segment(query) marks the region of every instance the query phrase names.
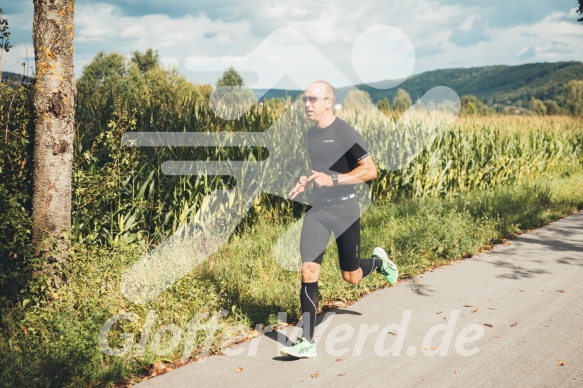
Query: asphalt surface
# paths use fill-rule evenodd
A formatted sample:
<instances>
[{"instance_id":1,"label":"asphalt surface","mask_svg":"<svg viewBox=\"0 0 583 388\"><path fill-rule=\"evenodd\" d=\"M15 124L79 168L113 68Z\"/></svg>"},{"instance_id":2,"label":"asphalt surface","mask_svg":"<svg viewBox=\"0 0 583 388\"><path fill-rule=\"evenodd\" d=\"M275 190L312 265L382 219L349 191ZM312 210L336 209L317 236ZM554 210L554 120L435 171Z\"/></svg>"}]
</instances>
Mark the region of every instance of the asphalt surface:
<instances>
[{"instance_id":1,"label":"asphalt surface","mask_svg":"<svg viewBox=\"0 0 583 388\"><path fill-rule=\"evenodd\" d=\"M524 234L504 244L496 245L493 250L431 271L388 288L374 292L348 307L335 310L334 314L320 315L316 333L318 357L311 359L292 360L279 356L280 342L295 338L302 332L297 327L286 327L278 333L267 333L229 350L230 355L212 356L201 362L194 362L139 384L141 388L209 385L216 386L284 386L300 384L320 386L508 386L531 387L583 387L583 211L544 227Z\"/></svg>"}]
</instances>

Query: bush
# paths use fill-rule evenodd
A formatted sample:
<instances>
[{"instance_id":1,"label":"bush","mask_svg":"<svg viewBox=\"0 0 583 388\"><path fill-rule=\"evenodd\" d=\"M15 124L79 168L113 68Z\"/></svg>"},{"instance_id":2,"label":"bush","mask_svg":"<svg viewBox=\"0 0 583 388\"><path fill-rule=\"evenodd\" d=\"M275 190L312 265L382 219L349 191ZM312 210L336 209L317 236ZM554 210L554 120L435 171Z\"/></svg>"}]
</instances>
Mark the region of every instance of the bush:
<instances>
[{"instance_id":1,"label":"bush","mask_svg":"<svg viewBox=\"0 0 583 388\"><path fill-rule=\"evenodd\" d=\"M0 274L0 294L3 298L12 296L19 291L24 270L26 258L32 254L31 239L32 182L33 140L34 122L32 100L33 87L29 86L10 87L6 84L0 84L0 128L4 129L0 142Z\"/></svg>"}]
</instances>

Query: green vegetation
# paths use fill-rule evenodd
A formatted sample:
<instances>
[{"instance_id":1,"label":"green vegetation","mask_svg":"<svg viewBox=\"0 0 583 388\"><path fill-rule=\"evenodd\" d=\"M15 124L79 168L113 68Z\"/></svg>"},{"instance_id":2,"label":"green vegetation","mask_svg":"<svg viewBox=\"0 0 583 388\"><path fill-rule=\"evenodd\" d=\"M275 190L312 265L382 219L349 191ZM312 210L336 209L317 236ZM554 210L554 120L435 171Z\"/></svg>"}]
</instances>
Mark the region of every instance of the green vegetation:
<instances>
[{"instance_id":1,"label":"green vegetation","mask_svg":"<svg viewBox=\"0 0 583 388\"><path fill-rule=\"evenodd\" d=\"M531 98L530 108L532 111L539 115L545 115L547 112L547 107L544 103L543 101L533 98L532 100Z\"/></svg>"},{"instance_id":2,"label":"green vegetation","mask_svg":"<svg viewBox=\"0 0 583 388\"><path fill-rule=\"evenodd\" d=\"M393 100L393 107L396 112L398 112L402 113L409 109L411 107L412 103L409 93L408 93L403 89L399 88Z\"/></svg>"},{"instance_id":3,"label":"green vegetation","mask_svg":"<svg viewBox=\"0 0 583 388\"><path fill-rule=\"evenodd\" d=\"M355 89L348 92L348 93L342 102L344 108L364 112L371 110L373 107L370 95L366 92L361 91L357 89Z\"/></svg>"},{"instance_id":4,"label":"green vegetation","mask_svg":"<svg viewBox=\"0 0 583 388\"><path fill-rule=\"evenodd\" d=\"M24 260L32 255L31 232L32 164L33 141L32 88L27 86L16 88L9 87L5 84L0 84L0 128L3 129L0 142L0 196L0 262L0 306L5 305L9 299L16 297L24 284L28 271Z\"/></svg>"},{"instance_id":5,"label":"green vegetation","mask_svg":"<svg viewBox=\"0 0 583 388\"><path fill-rule=\"evenodd\" d=\"M261 132L271 127L287 108L287 100L255 105L243 117L224 121L209 109L210 86L191 85L174 71L158 67L155 52L135 53L129 62L117 54L100 54L85 70L80 82L76 122L73 218L70 261L54 268L67 282L56 289L44 273L35 271L39 263L30 250L30 213L32 121L30 87L10 88L0 85L0 127L3 131L0 147L0 334L0 377L5 385L76 386L107 385L145 374L156 361L177 362L185 356L193 359L206 352L217 352L228 343L243 340L255 324L278 324L277 312L286 312L292 321L299 317L298 273L283 270L272 253L277 240L304 208L278 197L263 195L256 202L227 245L145 306L130 303L120 292L120 279L125 269L193 218L206 195L219 188L232 187L233 181L200 172L199 176L164 176L161 164L169 160L266 160L263 148L188 147L125 147L121 141L123 134L131 131L190 132ZM383 245L399 265L404 278L440 264L467 257L500 240L567 215L583 205L583 124L574 117L546 117L474 116L470 114L459 119L401 171L382 171L371 187L375 202L363 218L363 252L370 252L375 245ZM326 253L321 279L323 305L353 300L385 284L381 276L372 276L356 286L341 281L332 245ZM394 128L394 117L381 117L342 110L343 118L355 125L368 143L386 150L390 145L375 141ZM302 111L287 109L294 137L300 137L308 124ZM108 337L98 338L105 322L121 313L136 314L113 323ZM101 353L108 348L122 349L127 344L126 354L116 357ZM171 331L183 333L182 340L173 345ZM148 320L153 322L150 334L141 337ZM406 147L413 139L405 137L396 146ZM137 343L147 343L142 352Z\"/></svg>"},{"instance_id":6,"label":"green vegetation","mask_svg":"<svg viewBox=\"0 0 583 388\"><path fill-rule=\"evenodd\" d=\"M163 103L174 105L174 100L178 97L180 101L189 100L203 100L206 94L204 85L196 86L187 81L176 69L162 69L158 62L158 54L149 50L143 54L134 51L131 60L127 61L123 55L118 53L107 54L103 52L98 53L92 62L84 68L83 74L77 82L78 96L78 107L92 111L101 108L111 109L116 98L128 101L139 99L155 99L157 103ZM90 113L83 112L77 116L83 119Z\"/></svg>"},{"instance_id":7,"label":"green vegetation","mask_svg":"<svg viewBox=\"0 0 583 388\"><path fill-rule=\"evenodd\" d=\"M231 66L226 70L224 72L221 78L217 82L217 87L228 86L244 86L244 81L240 74L237 72L235 68Z\"/></svg>"},{"instance_id":8,"label":"green vegetation","mask_svg":"<svg viewBox=\"0 0 583 388\"><path fill-rule=\"evenodd\" d=\"M484 115L492 113L492 110L486 106L483 102L473 95L466 95L461 97L460 101L462 106L462 114L467 115L475 115L477 114Z\"/></svg>"},{"instance_id":9,"label":"green vegetation","mask_svg":"<svg viewBox=\"0 0 583 388\"><path fill-rule=\"evenodd\" d=\"M566 84L565 89L565 102L566 108L569 113L573 115L583 115L583 80L572 80Z\"/></svg>"},{"instance_id":10,"label":"green vegetation","mask_svg":"<svg viewBox=\"0 0 583 388\"><path fill-rule=\"evenodd\" d=\"M376 107L381 111L386 114L390 113L391 109L391 106L387 98L386 97L376 103Z\"/></svg>"}]
</instances>

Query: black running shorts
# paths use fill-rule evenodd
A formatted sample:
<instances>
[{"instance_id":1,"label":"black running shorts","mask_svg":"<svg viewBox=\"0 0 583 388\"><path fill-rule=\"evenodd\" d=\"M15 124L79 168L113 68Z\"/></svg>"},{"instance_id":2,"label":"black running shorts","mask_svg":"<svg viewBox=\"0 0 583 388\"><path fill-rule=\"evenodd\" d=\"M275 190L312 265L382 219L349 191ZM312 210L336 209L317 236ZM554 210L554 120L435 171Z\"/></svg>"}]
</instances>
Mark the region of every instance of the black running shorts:
<instances>
[{"instance_id":1,"label":"black running shorts","mask_svg":"<svg viewBox=\"0 0 583 388\"><path fill-rule=\"evenodd\" d=\"M313 262L322 264L323 255L333 231L338 249L340 269L344 271L353 271L358 269L360 265L360 211L358 202L355 198L333 204L315 205L306 213L301 233L300 250L302 262Z\"/></svg>"}]
</instances>

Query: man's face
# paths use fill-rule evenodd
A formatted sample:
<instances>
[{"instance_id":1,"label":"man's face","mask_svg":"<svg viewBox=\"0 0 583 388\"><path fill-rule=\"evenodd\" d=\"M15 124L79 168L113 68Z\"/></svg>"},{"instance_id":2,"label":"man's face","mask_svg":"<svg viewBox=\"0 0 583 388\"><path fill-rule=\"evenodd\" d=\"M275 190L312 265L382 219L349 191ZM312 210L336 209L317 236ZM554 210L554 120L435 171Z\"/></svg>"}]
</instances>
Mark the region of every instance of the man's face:
<instances>
[{"instance_id":1,"label":"man's face","mask_svg":"<svg viewBox=\"0 0 583 388\"><path fill-rule=\"evenodd\" d=\"M323 118L332 107L333 103L329 95L327 95L325 86L320 84L313 84L306 89L303 96L306 100L304 103L304 108L309 120L317 122Z\"/></svg>"}]
</instances>

